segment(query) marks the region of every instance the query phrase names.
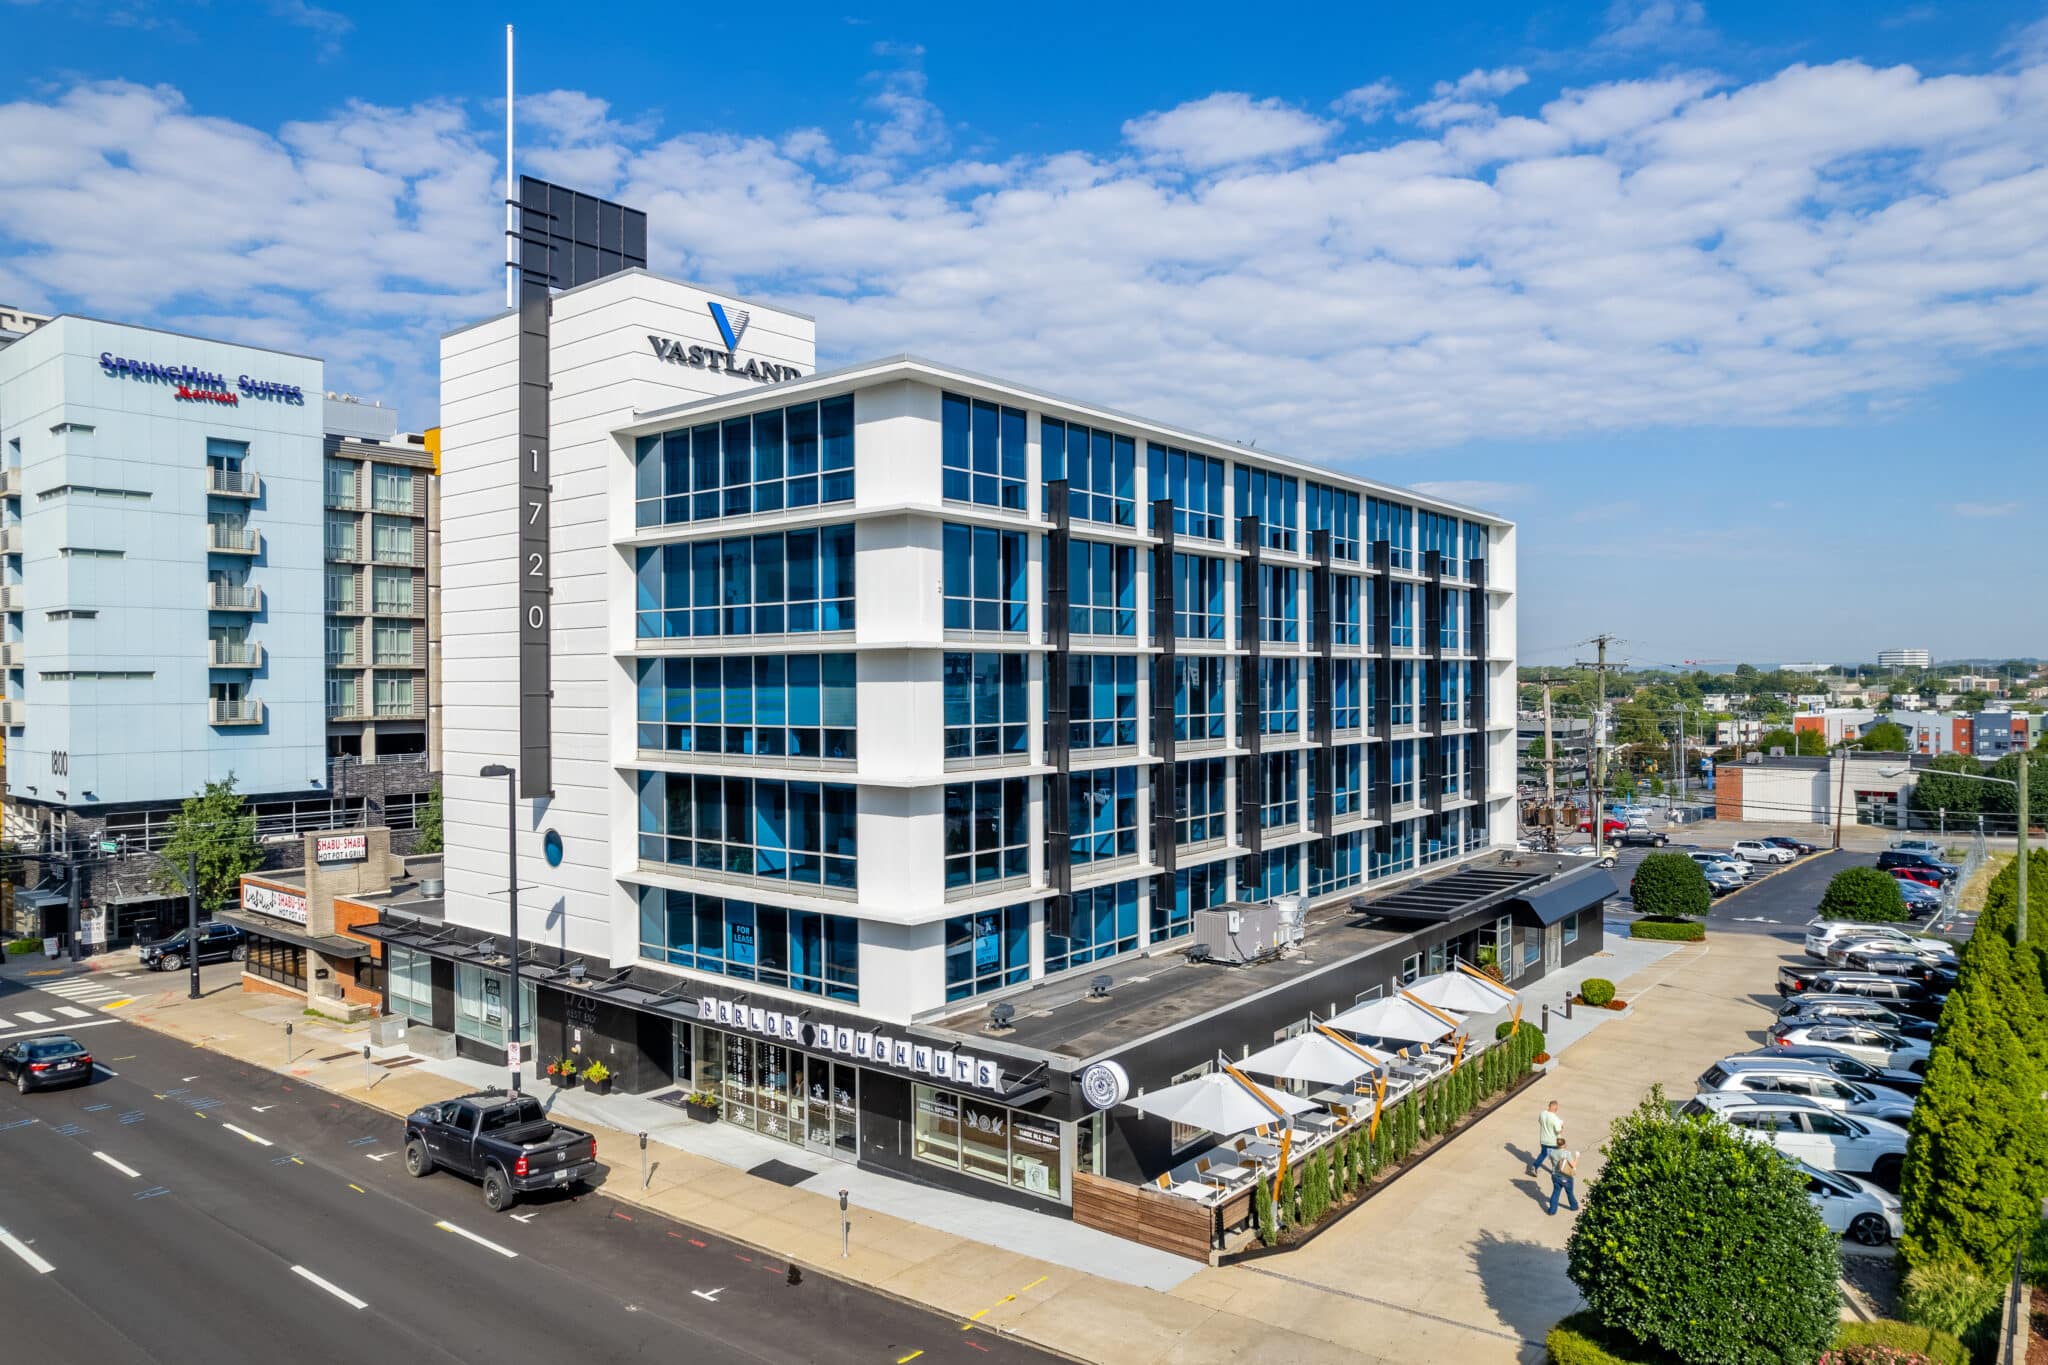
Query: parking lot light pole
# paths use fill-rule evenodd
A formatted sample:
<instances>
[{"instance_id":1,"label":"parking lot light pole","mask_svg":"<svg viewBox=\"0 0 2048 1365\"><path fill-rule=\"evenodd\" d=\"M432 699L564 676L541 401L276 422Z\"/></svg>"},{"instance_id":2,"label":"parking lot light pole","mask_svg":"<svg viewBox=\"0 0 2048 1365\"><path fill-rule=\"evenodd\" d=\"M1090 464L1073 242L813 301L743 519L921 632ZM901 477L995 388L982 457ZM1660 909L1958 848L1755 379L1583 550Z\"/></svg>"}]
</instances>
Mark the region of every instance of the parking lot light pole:
<instances>
[{"instance_id":1,"label":"parking lot light pole","mask_svg":"<svg viewBox=\"0 0 2048 1365\"><path fill-rule=\"evenodd\" d=\"M508 765L490 764L481 769L479 775L488 778L503 776L507 780L508 882L508 931L511 947L511 978L509 990L509 1036L511 1048L519 1048L521 1043L519 1004L521 987L519 976L520 944L518 928L518 869L516 845L517 806L516 769ZM510 1093L516 1095L520 1092L521 1068L508 1062L510 1073Z\"/></svg>"},{"instance_id":2,"label":"parking lot light pole","mask_svg":"<svg viewBox=\"0 0 2048 1365\"><path fill-rule=\"evenodd\" d=\"M2015 944L2024 944L2028 937L2027 905L2029 848L2028 843L2029 801L2028 774L2029 752L2022 748L2017 751L2018 757L2016 780L1992 777L1984 774L1950 773L1946 775L2016 788L2018 825L2017 842ZM1879 769L1880 775L1891 779L1909 771L1909 766L1889 769Z\"/></svg>"},{"instance_id":3,"label":"parking lot light pole","mask_svg":"<svg viewBox=\"0 0 2048 1365\"><path fill-rule=\"evenodd\" d=\"M189 971L188 999L197 1000L201 998L199 950L198 887L197 852L195 848L188 850L188 901L187 952Z\"/></svg>"}]
</instances>

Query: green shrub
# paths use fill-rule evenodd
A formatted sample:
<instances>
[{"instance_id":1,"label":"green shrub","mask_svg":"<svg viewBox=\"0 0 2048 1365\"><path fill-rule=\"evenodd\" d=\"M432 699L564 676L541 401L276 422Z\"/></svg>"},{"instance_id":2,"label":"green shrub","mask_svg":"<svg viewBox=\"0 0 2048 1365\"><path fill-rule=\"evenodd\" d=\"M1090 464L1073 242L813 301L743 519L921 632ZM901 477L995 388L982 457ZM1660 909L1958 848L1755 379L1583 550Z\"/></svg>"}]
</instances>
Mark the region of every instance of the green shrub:
<instances>
[{"instance_id":1,"label":"green shrub","mask_svg":"<svg viewBox=\"0 0 2048 1365\"><path fill-rule=\"evenodd\" d=\"M1869 1322L1846 1322L1838 1329L1833 1349L1822 1357L1822 1365L1882 1365L1917 1365L1923 1361L1928 1365L1969 1365L1969 1352L1955 1335L1890 1319ZM1877 1354L1882 1351L1903 1352L1905 1357Z\"/></svg>"},{"instance_id":2,"label":"green shrub","mask_svg":"<svg viewBox=\"0 0 2048 1365\"><path fill-rule=\"evenodd\" d=\"M1569 1276L1608 1331L1660 1348L1687 1365L1769 1365L1814 1360L1833 1339L1838 1319L1839 1238L1827 1229L1807 1197L1807 1178L1773 1149L1744 1139L1723 1121L1673 1115L1659 1086L1634 1111L1614 1120L1601 1174L1592 1181L1567 1246Z\"/></svg>"},{"instance_id":3,"label":"green shrub","mask_svg":"<svg viewBox=\"0 0 2048 1365\"><path fill-rule=\"evenodd\" d=\"M2004 1286L2002 1279L1983 1274L1974 1266L1959 1259L1943 1259L1912 1267L1905 1276L1900 1299L1900 1313L1909 1323L1960 1338L1969 1338L1998 1310Z\"/></svg>"},{"instance_id":4,"label":"green shrub","mask_svg":"<svg viewBox=\"0 0 2048 1365\"><path fill-rule=\"evenodd\" d=\"M1909 915L1896 878L1874 867L1851 867L1836 873L1829 883L1817 910L1819 918L1868 923L1906 920Z\"/></svg>"},{"instance_id":5,"label":"green shrub","mask_svg":"<svg viewBox=\"0 0 2048 1365\"><path fill-rule=\"evenodd\" d=\"M1259 1239L1267 1248L1276 1244L1278 1233L1278 1225L1270 1184L1262 1175L1254 1181L1254 1212Z\"/></svg>"},{"instance_id":6,"label":"green shrub","mask_svg":"<svg viewBox=\"0 0 2048 1365\"><path fill-rule=\"evenodd\" d=\"M1590 1311L1581 1310L1560 1321L1545 1338L1547 1365L1660 1365L1671 1358L1631 1342L1627 1342L1602 1328L1596 1316Z\"/></svg>"},{"instance_id":7,"label":"green shrub","mask_svg":"<svg viewBox=\"0 0 2048 1365\"><path fill-rule=\"evenodd\" d=\"M1654 851L1645 857L1637 869L1631 883L1631 896L1636 910L1645 915L1679 918L1703 918L1709 913L1713 895L1700 865L1686 854Z\"/></svg>"},{"instance_id":8,"label":"green shrub","mask_svg":"<svg viewBox=\"0 0 2048 1365\"><path fill-rule=\"evenodd\" d=\"M1544 1050L1544 1037L1540 1029L1531 1023L1524 1021L1518 1030L1514 1030L1514 1036L1517 1041L1527 1038L1533 1041L1534 1046L1529 1049L1530 1053ZM1496 1040L1508 1039L1513 1028L1513 1021L1505 1021L1496 1026Z\"/></svg>"},{"instance_id":9,"label":"green shrub","mask_svg":"<svg viewBox=\"0 0 2048 1365\"><path fill-rule=\"evenodd\" d=\"M1613 1000L1616 992L1614 984L1609 980L1598 978L1582 980L1580 994L1585 1004L1595 1007L1603 1007Z\"/></svg>"},{"instance_id":10,"label":"green shrub","mask_svg":"<svg viewBox=\"0 0 2048 1365\"><path fill-rule=\"evenodd\" d=\"M26 955L40 950L41 944L40 940L29 938L23 938L6 942L5 951L8 956L17 956Z\"/></svg>"},{"instance_id":11,"label":"green shrub","mask_svg":"<svg viewBox=\"0 0 2048 1365\"><path fill-rule=\"evenodd\" d=\"M1705 937L1705 926L1695 921L1639 920L1630 926L1630 936L1637 939L1685 942L1703 941Z\"/></svg>"}]
</instances>

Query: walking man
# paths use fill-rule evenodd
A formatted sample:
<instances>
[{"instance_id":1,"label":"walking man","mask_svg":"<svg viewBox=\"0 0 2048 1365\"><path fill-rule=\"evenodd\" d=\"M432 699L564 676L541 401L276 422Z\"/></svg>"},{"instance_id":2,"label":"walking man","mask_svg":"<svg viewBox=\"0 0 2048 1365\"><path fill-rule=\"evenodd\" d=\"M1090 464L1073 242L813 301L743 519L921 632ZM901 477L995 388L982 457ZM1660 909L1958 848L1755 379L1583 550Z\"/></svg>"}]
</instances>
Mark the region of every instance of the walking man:
<instances>
[{"instance_id":1,"label":"walking man","mask_svg":"<svg viewBox=\"0 0 2048 1365\"><path fill-rule=\"evenodd\" d=\"M1539 1144L1537 1157L1527 1168L1527 1174L1534 1176L1545 1163L1554 1160L1563 1143L1563 1120L1559 1111L1558 1101L1551 1100L1539 1117Z\"/></svg>"},{"instance_id":2,"label":"walking man","mask_svg":"<svg viewBox=\"0 0 2048 1365\"><path fill-rule=\"evenodd\" d=\"M1552 1188L1546 1214L1555 1216L1561 1193L1568 1200L1570 1209L1575 1212L1579 1209L1575 1193L1575 1177L1578 1161L1578 1153L1560 1151L1552 1167Z\"/></svg>"}]
</instances>

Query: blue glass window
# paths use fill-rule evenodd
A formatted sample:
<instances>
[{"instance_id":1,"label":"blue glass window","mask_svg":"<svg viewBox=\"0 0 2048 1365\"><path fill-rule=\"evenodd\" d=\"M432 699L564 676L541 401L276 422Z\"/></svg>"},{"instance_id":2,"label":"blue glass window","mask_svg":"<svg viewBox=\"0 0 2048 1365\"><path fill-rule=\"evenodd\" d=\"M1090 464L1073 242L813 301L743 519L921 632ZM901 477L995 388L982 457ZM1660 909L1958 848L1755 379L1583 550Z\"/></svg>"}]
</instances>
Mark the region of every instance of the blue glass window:
<instances>
[{"instance_id":1,"label":"blue glass window","mask_svg":"<svg viewBox=\"0 0 2048 1365\"><path fill-rule=\"evenodd\" d=\"M640 955L643 959L854 1003L859 999L858 921L848 917L760 906L744 901L646 886L639 891Z\"/></svg>"},{"instance_id":2,"label":"blue glass window","mask_svg":"<svg viewBox=\"0 0 2048 1365\"><path fill-rule=\"evenodd\" d=\"M1026 427L1025 412L949 393L942 395L942 437L943 495L946 499L1015 510L1025 509Z\"/></svg>"},{"instance_id":3,"label":"blue glass window","mask_svg":"<svg viewBox=\"0 0 2048 1365\"><path fill-rule=\"evenodd\" d=\"M1461 796L1465 788L1467 755L1467 735L1444 736L1439 742L1443 778L1441 786L1442 794L1447 797Z\"/></svg>"},{"instance_id":4,"label":"blue glass window","mask_svg":"<svg viewBox=\"0 0 2048 1365\"><path fill-rule=\"evenodd\" d=\"M951 1002L1029 980L1029 945L1030 906L1026 904L988 910L946 919L944 927L946 999Z\"/></svg>"},{"instance_id":5,"label":"blue glass window","mask_svg":"<svg viewBox=\"0 0 2048 1365\"><path fill-rule=\"evenodd\" d=\"M1389 765L1389 780L1393 804L1397 806L1416 800L1416 742L1412 740L1398 740L1384 746L1385 760Z\"/></svg>"},{"instance_id":6,"label":"blue glass window","mask_svg":"<svg viewBox=\"0 0 2048 1365\"><path fill-rule=\"evenodd\" d=\"M1173 505L1172 526L1176 536L1223 541L1225 461L1147 442L1148 489L1151 500L1170 499Z\"/></svg>"},{"instance_id":7,"label":"blue glass window","mask_svg":"<svg viewBox=\"0 0 2048 1365\"><path fill-rule=\"evenodd\" d=\"M1133 547L1072 539L1069 543L1069 631L1074 634L1132 636L1136 630L1135 552Z\"/></svg>"},{"instance_id":8,"label":"blue glass window","mask_svg":"<svg viewBox=\"0 0 2048 1365\"><path fill-rule=\"evenodd\" d=\"M1311 533L1322 529L1330 532L1332 559L1356 562L1360 559L1360 498L1358 494L1310 481L1306 489L1308 505L1308 528Z\"/></svg>"},{"instance_id":9,"label":"blue glass window","mask_svg":"<svg viewBox=\"0 0 2048 1365\"><path fill-rule=\"evenodd\" d=\"M1475 576L1477 564L1486 558L1488 543L1488 527L1482 523L1466 521L1463 526L1465 573L1468 578Z\"/></svg>"},{"instance_id":10,"label":"blue glass window","mask_svg":"<svg viewBox=\"0 0 2048 1365\"><path fill-rule=\"evenodd\" d=\"M1367 498L1367 539L1372 542L1389 541L1391 548L1391 566L1398 569L1409 569L1413 567L1412 545L1413 525L1412 510L1409 506L1376 498Z\"/></svg>"},{"instance_id":11,"label":"blue glass window","mask_svg":"<svg viewBox=\"0 0 2048 1365\"><path fill-rule=\"evenodd\" d=\"M1261 755L1258 760L1261 783L1261 823L1264 828L1284 828L1298 825L1301 817L1300 751L1294 750L1281 753Z\"/></svg>"},{"instance_id":12,"label":"blue glass window","mask_svg":"<svg viewBox=\"0 0 2048 1365\"><path fill-rule=\"evenodd\" d=\"M1187 845L1226 837L1228 814L1227 783L1229 760L1219 758L1177 762L1175 768L1177 843Z\"/></svg>"},{"instance_id":13,"label":"blue glass window","mask_svg":"<svg viewBox=\"0 0 2048 1365\"><path fill-rule=\"evenodd\" d=\"M1071 897L1072 909L1068 935L1057 935L1049 923L1046 934L1046 970L1049 975L1137 948L1137 920L1138 882L1134 880L1077 891Z\"/></svg>"},{"instance_id":14,"label":"blue glass window","mask_svg":"<svg viewBox=\"0 0 2048 1365\"><path fill-rule=\"evenodd\" d=\"M946 785L943 796L945 885L951 888L1027 875L1029 822L1025 778Z\"/></svg>"},{"instance_id":15,"label":"blue glass window","mask_svg":"<svg viewBox=\"0 0 2048 1365\"><path fill-rule=\"evenodd\" d=\"M1451 662L1442 667L1439 683L1439 702L1443 723L1448 726L1454 726L1462 723L1465 709L1465 667Z\"/></svg>"},{"instance_id":16,"label":"blue glass window","mask_svg":"<svg viewBox=\"0 0 2048 1365\"><path fill-rule=\"evenodd\" d=\"M639 854L642 861L697 868L704 871L850 889L857 885L857 789L848 785L652 772L638 774Z\"/></svg>"},{"instance_id":17,"label":"blue glass window","mask_svg":"<svg viewBox=\"0 0 2048 1365\"><path fill-rule=\"evenodd\" d=\"M1416 513L1418 555L1435 549L1441 557L1441 568L1445 576L1453 578L1461 576L1459 557L1461 541L1459 520L1455 517L1419 508Z\"/></svg>"},{"instance_id":18,"label":"blue glass window","mask_svg":"<svg viewBox=\"0 0 2048 1365\"><path fill-rule=\"evenodd\" d=\"M1363 833L1355 831L1316 841L1309 846L1309 896L1319 897L1361 884L1363 877Z\"/></svg>"},{"instance_id":19,"label":"blue glass window","mask_svg":"<svg viewBox=\"0 0 2048 1365\"><path fill-rule=\"evenodd\" d=\"M1069 828L1072 864L1078 866L1137 854L1137 769L1126 767L1074 773L1069 782Z\"/></svg>"},{"instance_id":20,"label":"blue glass window","mask_svg":"<svg viewBox=\"0 0 2048 1365\"><path fill-rule=\"evenodd\" d=\"M636 526L668 525L846 501L853 497L854 396L850 394L637 438L635 446Z\"/></svg>"},{"instance_id":21,"label":"blue glass window","mask_svg":"<svg viewBox=\"0 0 2048 1365\"><path fill-rule=\"evenodd\" d=\"M1261 733L1271 735L1293 734L1300 729L1301 712L1299 683L1300 673L1299 659L1262 658L1257 661L1260 692Z\"/></svg>"},{"instance_id":22,"label":"blue glass window","mask_svg":"<svg viewBox=\"0 0 2048 1365\"><path fill-rule=\"evenodd\" d=\"M1450 652L1462 652L1464 648L1464 624L1466 613L1466 590L1445 588L1441 594L1441 613L1440 642L1443 649Z\"/></svg>"},{"instance_id":23,"label":"blue glass window","mask_svg":"<svg viewBox=\"0 0 2048 1365\"><path fill-rule=\"evenodd\" d=\"M1333 732L1358 729L1361 725L1361 713L1363 668L1362 661L1337 659L1326 665L1332 669L1331 690L1331 727ZM1325 664L1320 660L1311 660L1312 678Z\"/></svg>"},{"instance_id":24,"label":"blue glass window","mask_svg":"<svg viewBox=\"0 0 2048 1365\"><path fill-rule=\"evenodd\" d=\"M1131 437L1048 419L1041 420L1042 471L1046 484L1065 478L1069 487L1069 512L1072 519L1135 527L1135 440Z\"/></svg>"},{"instance_id":25,"label":"blue glass window","mask_svg":"<svg viewBox=\"0 0 2048 1365\"><path fill-rule=\"evenodd\" d=\"M1298 483L1295 477L1268 473L1239 464L1235 470L1236 512L1238 517L1253 515L1259 517L1261 543L1265 548L1288 551L1296 551L1298 544ZM1239 538L1234 530L1233 540Z\"/></svg>"},{"instance_id":26,"label":"blue glass window","mask_svg":"<svg viewBox=\"0 0 2048 1365\"><path fill-rule=\"evenodd\" d=\"M1332 755L1333 787L1332 808L1333 815L1340 816L1357 813L1363 809L1364 751L1362 744L1333 746Z\"/></svg>"},{"instance_id":27,"label":"blue glass window","mask_svg":"<svg viewBox=\"0 0 2048 1365\"><path fill-rule=\"evenodd\" d=\"M1071 655L1069 665L1069 746L1075 750L1135 746L1137 738L1136 656Z\"/></svg>"},{"instance_id":28,"label":"blue glass window","mask_svg":"<svg viewBox=\"0 0 2048 1365\"><path fill-rule=\"evenodd\" d=\"M1299 637L1298 570L1262 564L1258 566L1256 597L1262 640L1274 642L1297 642ZM1246 571L1251 567L1247 561L1239 564L1240 593L1246 592Z\"/></svg>"},{"instance_id":29,"label":"blue glass window","mask_svg":"<svg viewBox=\"0 0 2048 1365\"><path fill-rule=\"evenodd\" d=\"M1391 724L1396 727L1416 724L1417 676L1418 665L1412 660L1395 661L1391 669L1392 695L1390 700Z\"/></svg>"},{"instance_id":30,"label":"blue glass window","mask_svg":"<svg viewBox=\"0 0 2048 1365\"><path fill-rule=\"evenodd\" d=\"M1389 646L1395 648L1412 648L1415 643L1414 615L1415 611L1414 585L1409 583L1395 583L1390 586L1390 631Z\"/></svg>"},{"instance_id":31,"label":"blue glass window","mask_svg":"<svg viewBox=\"0 0 2048 1365\"><path fill-rule=\"evenodd\" d=\"M1173 662L1175 737L1181 741L1217 740L1225 737L1225 660L1215 656L1177 656Z\"/></svg>"},{"instance_id":32,"label":"blue glass window","mask_svg":"<svg viewBox=\"0 0 2048 1365\"><path fill-rule=\"evenodd\" d=\"M1354 575L1338 573L1331 576L1331 632L1332 644L1340 646L1358 646L1361 641L1361 616L1362 580Z\"/></svg>"},{"instance_id":33,"label":"blue glass window","mask_svg":"<svg viewBox=\"0 0 2048 1365\"><path fill-rule=\"evenodd\" d=\"M1151 907L1150 930L1152 940L1156 942L1181 936L1191 931L1193 912L1226 904L1229 898L1229 860L1223 860L1198 867L1178 870L1172 879L1170 897L1164 893L1167 889L1167 882L1162 878Z\"/></svg>"},{"instance_id":34,"label":"blue glass window","mask_svg":"<svg viewBox=\"0 0 2048 1365\"><path fill-rule=\"evenodd\" d=\"M945 756L947 760L1022 755L1028 751L1026 660L1022 654L976 653L946 653L943 658Z\"/></svg>"},{"instance_id":35,"label":"blue glass window","mask_svg":"<svg viewBox=\"0 0 2048 1365\"><path fill-rule=\"evenodd\" d=\"M857 692L854 655L848 654L648 659L638 661L638 748L673 752L851 760L856 756Z\"/></svg>"},{"instance_id":36,"label":"blue glass window","mask_svg":"<svg viewBox=\"0 0 2048 1365\"><path fill-rule=\"evenodd\" d=\"M1176 638L1224 640L1226 615L1224 599L1226 562L1213 557L1175 552L1173 556L1174 628Z\"/></svg>"},{"instance_id":37,"label":"blue glass window","mask_svg":"<svg viewBox=\"0 0 2048 1365\"><path fill-rule=\"evenodd\" d=\"M1298 894L1300 890L1300 847L1291 847L1286 849L1268 850L1255 857L1240 859L1239 882L1240 898L1251 903L1263 902L1279 896Z\"/></svg>"},{"instance_id":38,"label":"blue glass window","mask_svg":"<svg viewBox=\"0 0 2048 1365\"><path fill-rule=\"evenodd\" d=\"M947 630L989 632L1022 632L1027 628L1026 544L1022 533L948 523L943 528L943 556L944 625Z\"/></svg>"},{"instance_id":39,"label":"blue glass window","mask_svg":"<svg viewBox=\"0 0 2048 1365\"><path fill-rule=\"evenodd\" d=\"M1397 822L1389 831L1387 852L1375 850L1369 855L1370 876L1377 878L1410 870L1416 865L1417 820ZM1531 934L1530 941L1537 944L1539 955L1541 948L1541 936Z\"/></svg>"},{"instance_id":40,"label":"blue glass window","mask_svg":"<svg viewBox=\"0 0 2048 1365\"><path fill-rule=\"evenodd\" d=\"M639 638L685 638L852 630L854 623L854 527L841 525L798 531L645 547L636 550L636 632Z\"/></svg>"}]
</instances>

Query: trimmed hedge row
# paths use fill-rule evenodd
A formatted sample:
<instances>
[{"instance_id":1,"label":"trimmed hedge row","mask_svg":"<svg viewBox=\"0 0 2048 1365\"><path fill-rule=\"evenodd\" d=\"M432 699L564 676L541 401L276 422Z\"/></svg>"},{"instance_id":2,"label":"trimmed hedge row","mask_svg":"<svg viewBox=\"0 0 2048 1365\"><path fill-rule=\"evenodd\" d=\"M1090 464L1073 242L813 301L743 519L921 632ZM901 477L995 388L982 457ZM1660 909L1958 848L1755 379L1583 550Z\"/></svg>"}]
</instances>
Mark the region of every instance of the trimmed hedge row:
<instances>
[{"instance_id":1,"label":"trimmed hedge row","mask_svg":"<svg viewBox=\"0 0 2048 1365\"><path fill-rule=\"evenodd\" d=\"M7 955L13 956L25 955L41 950L41 941L30 937L6 942L5 949Z\"/></svg>"},{"instance_id":2,"label":"trimmed hedge row","mask_svg":"<svg viewBox=\"0 0 2048 1365\"><path fill-rule=\"evenodd\" d=\"M1625 1341L1605 1331L1591 1310L1582 1310L1560 1321L1546 1336L1546 1362L1550 1365L1666 1365L1674 1358L1637 1343Z\"/></svg>"},{"instance_id":3,"label":"trimmed hedge row","mask_svg":"<svg viewBox=\"0 0 2048 1365\"><path fill-rule=\"evenodd\" d=\"M1946 1332L1892 1320L1844 1323L1836 1336L1833 1348L1822 1356L1820 1365L1905 1365L1969 1365L1971 1355L1961 1341Z\"/></svg>"},{"instance_id":4,"label":"trimmed hedge row","mask_svg":"<svg viewBox=\"0 0 2048 1365\"><path fill-rule=\"evenodd\" d=\"M1704 941L1705 929L1703 924L1691 921L1638 920L1630 928L1630 936L1637 939L1688 942Z\"/></svg>"}]
</instances>

